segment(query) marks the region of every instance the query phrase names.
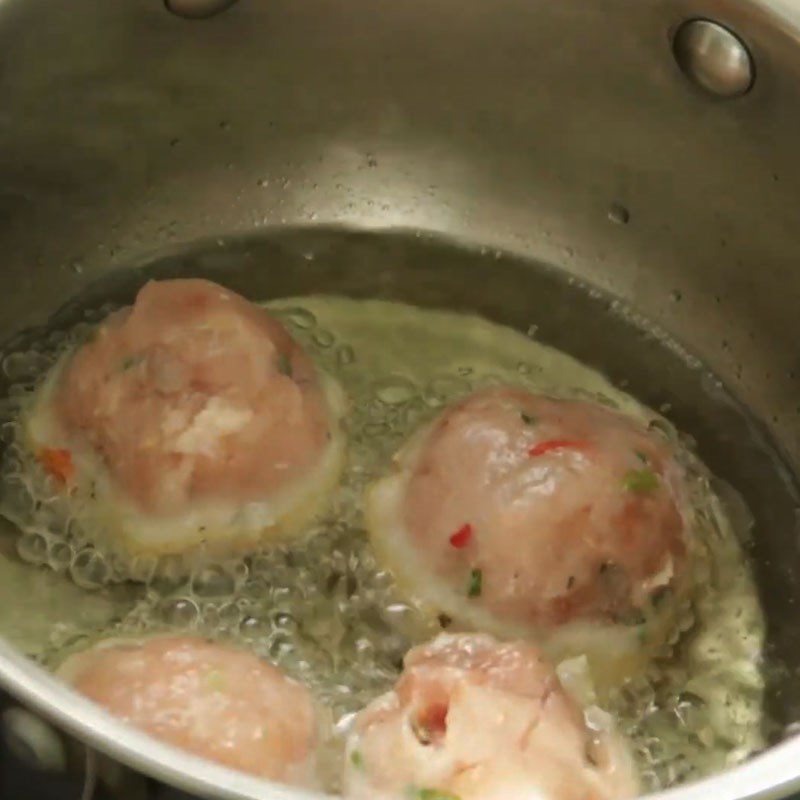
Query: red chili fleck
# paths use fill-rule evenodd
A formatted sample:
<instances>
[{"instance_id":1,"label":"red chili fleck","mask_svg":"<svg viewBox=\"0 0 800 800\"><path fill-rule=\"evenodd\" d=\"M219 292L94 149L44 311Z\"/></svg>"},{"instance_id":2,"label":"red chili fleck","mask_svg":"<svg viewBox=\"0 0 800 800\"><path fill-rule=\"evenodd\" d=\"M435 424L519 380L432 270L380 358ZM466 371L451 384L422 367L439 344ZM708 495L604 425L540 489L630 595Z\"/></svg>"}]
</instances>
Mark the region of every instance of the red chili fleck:
<instances>
[{"instance_id":1,"label":"red chili fleck","mask_svg":"<svg viewBox=\"0 0 800 800\"><path fill-rule=\"evenodd\" d=\"M447 717L449 709L446 703L435 703L422 709L416 719L412 719L412 729L422 745L429 745L441 740L447 732Z\"/></svg>"},{"instance_id":2,"label":"red chili fleck","mask_svg":"<svg viewBox=\"0 0 800 800\"><path fill-rule=\"evenodd\" d=\"M473 534L473 527L468 523L465 524L449 537L450 545L457 549L461 549L467 546L471 539Z\"/></svg>"},{"instance_id":3,"label":"red chili fleck","mask_svg":"<svg viewBox=\"0 0 800 800\"><path fill-rule=\"evenodd\" d=\"M38 459L46 471L60 482L64 484L68 483L74 475L74 467L70 451L65 449L43 448L36 453Z\"/></svg>"},{"instance_id":4,"label":"red chili fleck","mask_svg":"<svg viewBox=\"0 0 800 800\"><path fill-rule=\"evenodd\" d=\"M529 449L528 455L532 457L540 456L555 450L566 449L574 449L581 450L587 448L588 442L581 440L548 440L541 442Z\"/></svg>"},{"instance_id":5,"label":"red chili fleck","mask_svg":"<svg viewBox=\"0 0 800 800\"><path fill-rule=\"evenodd\" d=\"M445 732L447 728L448 705L444 703L438 703L430 706L422 712L420 721L432 732L441 733Z\"/></svg>"}]
</instances>

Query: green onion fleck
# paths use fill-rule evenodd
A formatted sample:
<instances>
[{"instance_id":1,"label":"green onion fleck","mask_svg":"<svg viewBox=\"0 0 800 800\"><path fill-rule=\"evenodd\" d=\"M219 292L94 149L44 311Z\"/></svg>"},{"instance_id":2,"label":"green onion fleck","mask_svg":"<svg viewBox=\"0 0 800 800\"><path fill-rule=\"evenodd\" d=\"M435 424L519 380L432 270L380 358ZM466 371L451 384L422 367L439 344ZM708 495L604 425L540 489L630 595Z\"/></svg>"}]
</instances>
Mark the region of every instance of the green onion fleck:
<instances>
[{"instance_id":1,"label":"green onion fleck","mask_svg":"<svg viewBox=\"0 0 800 800\"><path fill-rule=\"evenodd\" d=\"M648 456L644 452L640 451L635 451L635 455L642 464L647 465L649 462Z\"/></svg>"},{"instance_id":2,"label":"green onion fleck","mask_svg":"<svg viewBox=\"0 0 800 800\"><path fill-rule=\"evenodd\" d=\"M483 574L481 569L473 569L470 573L467 595L472 598L480 596L482 592Z\"/></svg>"},{"instance_id":3,"label":"green onion fleck","mask_svg":"<svg viewBox=\"0 0 800 800\"><path fill-rule=\"evenodd\" d=\"M527 425L535 425L538 421L536 417L525 413L522 411L520 415L523 422Z\"/></svg>"},{"instance_id":4,"label":"green onion fleck","mask_svg":"<svg viewBox=\"0 0 800 800\"><path fill-rule=\"evenodd\" d=\"M123 359L120 366L120 371L125 372L132 368L138 364L143 360L143 356L128 356Z\"/></svg>"},{"instance_id":5,"label":"green onion fleck","mask_svg":"<svg viewBox=\"0 0 800 800\"><path fill-rule=\"evenodd\" d=\"M209 689L213 691L223 691L225 688L226 682L224 677L221 672L215 670L209 673L206 677L206 681Z\"/></svg>"},{"instance_id":6,"label":"green onion fleck","mask_svg":"<svg viewBox=\"0 0 800 800\"><path fill-rule=\"evenodd\" d=\"M351 753L350 760L354 767L360 770L364 769L364 760L363 755L360 750L355 750Z\"/></svg>"},{"instance_id":7,"label":"green onion fleck","mask_svg":"<svg viewBox=\"0 0 800 800\"><path fill-rule=\"evenodd\" d=\"M290 377L292 377L292 365L289 356L285 353L282 352L278 354L278 371L283 375Z\"/></svg>"},{"instance_id":8,"label":"green onion fleck","mask_svg":"<svg viewBox=\"0 0 800 800\"><path fill-rule=\"evenodd\" d=\"M461 800L458 796L452 793L432 788L424 788L417 790L416 798L419 800Z\"/></svg>"},{"instance_id":9,"label":"green onion fleck","mask_svg":"<svg viewBox=\"0 0 800 800\"><path fill-rule=\"evenodd\" d=\"M645 468L646 469L632 470L627 473L623 481L623 487L627 490L639 493L645 493L653 491L659 487L659 480L657 475L653 470Z\"/></svg>"}]
</instances>

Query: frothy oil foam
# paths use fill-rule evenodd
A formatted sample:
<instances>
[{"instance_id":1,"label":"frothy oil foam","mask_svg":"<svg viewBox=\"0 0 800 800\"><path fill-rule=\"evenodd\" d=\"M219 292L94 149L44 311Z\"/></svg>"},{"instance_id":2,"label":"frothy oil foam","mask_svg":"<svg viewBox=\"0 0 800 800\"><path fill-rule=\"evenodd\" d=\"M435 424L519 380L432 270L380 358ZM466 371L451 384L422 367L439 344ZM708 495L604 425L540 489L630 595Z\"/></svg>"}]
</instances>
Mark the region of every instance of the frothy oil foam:
<instances>
[{"instance_id":1,"label":"frothy oil foam","mask_svg":"<svg viewBox=\"0 0 800 800\"><path fill-rule=\"evenodd\" d=\"M19 419L40 379L65 351L78 345L109 308L102 309L71 332L51 335L26 351L7 354L2 366L14 385L0 408L0 434L7 445L2 465L2 512L19 530L15 548L25 562L60 574L97 596L125 584L126 598L113 618L81 624L79 613L68 635L62 629L26 649L52 668L68 654L106 636L137 636L169 630L192 631L243 644L307 683L344 727L352 714L396 681L406 649L433 636L447 620L430 620L395 588L391 574L376 561L363 528L361 496L409 434L448 404L477 388L511 382L535 391L604 403L655 425L669 437L679 438L669 425L592 370L564 354L502 326L475 317L384 302L310 296L267 303L319 365L341 382L351 405L346 421L349 461L331 510L302 542L188 570L179 561L125 560L96 548L78 527L59 493L25 450ZM655 790L736 764L762 745L764 623L751 574L739 542L744 535L714 489L714 481L687 448L681 457L690 475L698 538L707 552L699 591L680 638L645 673L611 698L611 709L632 741L646 787ZM335 791L339 745L335 737L328 747L328 788Z\"/></svg>"}]
</instances>

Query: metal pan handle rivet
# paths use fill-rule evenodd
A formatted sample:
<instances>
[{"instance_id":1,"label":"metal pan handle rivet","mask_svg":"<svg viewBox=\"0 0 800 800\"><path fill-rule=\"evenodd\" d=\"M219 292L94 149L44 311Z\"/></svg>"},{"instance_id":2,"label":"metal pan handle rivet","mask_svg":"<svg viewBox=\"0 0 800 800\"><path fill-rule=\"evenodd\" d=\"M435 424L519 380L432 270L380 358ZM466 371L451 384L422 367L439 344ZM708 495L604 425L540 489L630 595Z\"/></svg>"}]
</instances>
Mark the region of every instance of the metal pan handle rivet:
<instances>
[{"instance_id":1,"label":"metal pan handle rivet","mask_svg":"<svg viewBox=\"0 0 800 800\"><path fill-rule=\"evenodd\" d=\"M679 67L690 81L707 92L721 98L735 98L746 94L753 86L755 79L755 66L749 49L739 36L719 23L706 19L693 19L685 22L678 28L673 38L673 54Z\"/></svg>"},{"instance_id":2,"label":"metal pan handle rivet","mask_svg":"<svg viewBox=\"0 0 800 800\"><path fill-rule=\"evenodd\" d=\"M188 19L203 19L211 17L224 11L234 5L237 0L164 0L164 4L167 10L178 16Z\"/></svg>"}]
</instances>

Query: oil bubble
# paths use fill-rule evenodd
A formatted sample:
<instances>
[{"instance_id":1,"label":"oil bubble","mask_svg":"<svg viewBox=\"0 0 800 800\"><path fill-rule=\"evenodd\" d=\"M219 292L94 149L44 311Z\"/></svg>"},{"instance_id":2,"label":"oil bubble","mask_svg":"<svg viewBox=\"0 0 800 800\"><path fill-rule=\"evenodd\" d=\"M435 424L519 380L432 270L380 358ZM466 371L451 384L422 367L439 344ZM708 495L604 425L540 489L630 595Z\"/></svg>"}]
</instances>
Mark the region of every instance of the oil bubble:
<instances>
[{"instance_id":1,"label":"oil bubble","mask_svg":"<svg viewBox=\"0 0 800 800\"><path fill-rule=\"evenodd\" d=\"M200 615L200 611L197 605L193 599L186 597L180 597L176 598L169 598L163 601L161 605L161 615L164 621L169 625L181 628L185 628L192 627L197 621Z\"/></svg>"},{"instance_id":2,"label":"oil bubble","mask_svg":"<svg viewBox=\"0 0 800 800\"><path fill-rule=\"evenodd\" d=\"M242 617L242 612L239 606L234 602L228 602L220 606L218 610L218 614L221 625L231 628L238 628L240 622Z\"/></svg>"},{"instance_id":3,"label":"oil bubble","mask_svg":"<svg viewBox=\"0 0 800 800\"><path fill-rule=\"evenodd\" d=\"M235 578L219 566L209 566L198 571L191 579L191 590L197 597L204 598L222 597L230 595L235 589Z\"/></svg>"},{"instance_id":4,"label":"oil bubble","mask_svg":"<svg viewBox=\"0 0 800 800\"><path fill-rule=\"evenodd\" d=\"M451 376L442 376L434 379L426 386L424 394L424 400L430 406L438 407L444 405L471 390L471 383L463 378Z\"/></svg>"},{"instance_id":5,"label":"oil bubble","mask_svg":"<svg viewBox=\"0 0 800 800\"><path fill-rule=\"evenodd\" d=\"M69 567L74 555L73 548L65 542L61 541L50 541L48 544L48 563L55 571L59 572Z\"/></svg>"},{"instance_id":6,"label":"oil bubble","mask_svg":"<svg viewBox=\"0 0 800 800\"><path fill-rule=\"evenodd\" d=\"M30 380L34 379L50 366L52 360L39 352L30 350L10 354L3 359L2 364L3 371L8 379L14 381Z\"/></svg>"},{"instance_id":7,"label":"oil bubble","mask_svg":"<svg viewBox=\"0 0 800 800\"><path fill-rule=\"evenodd\" d=\"M33 564L39 564L44 563L47 559L47 539L39 533L30 531L22 534L17 540L17 551L19 555L23 560Z\"/></svg>"},{"instance_id":8,"label":"oil bubble","mask_svg":"<svg viewBox=\"0 0 800 800\"><path fill-rule=\"evenodd\" d=\"M294 648L292 641L285 633L279 632L271 636L268 643L267 651L272 658L279 662L287 658L293 652Z\"/></svg>"},{"instance_id":9,"label":"oil bubble","mask_svg":"<svg viewBox=\"0 0 800 800\"><path fill-rule=\"evenodd\" d=\"M251 616L242 620L239 630L241 635L248 640L263 640L267 638L272 630L271 626L263 620L256 617Z\"/></svg>"},{"instance_id":10,"label":"oil bubble","mask_svg":"<svg viewBox=\"0 0 800 800\"><path fill-rule=\"evenodd\" d=\"M108 562L98 551L90 549L80 550L74 557L70 569L71 576L75 583L83 588L90 589L99 589L107 583L110 573Z\"/></svg>"},{"instance_id":11,"label":"oil bubble","mask_svg":"<svg viewBox=\"0 0 800 800\"><path fill-rule=\"evenodd\" d=\"M384 404L392 406L405 404L414 398L418 391L416 386L410 379L397 375L393 375L375 384L374 388L374 392L379 401Z\"/></svg>"},{"instance_id":12,"label":"oil bubble","mask_svg":"<svg viewBox=\"0 0 800 800\"><path fill-rule=\"evenodd\" d=\"M328 348L333 344L335 340L333 335L330 331L324 330L317 330L314 334L312 338L313 343L322 348Z\"/></svg>"},{"instance_id":13,"label":"oil bubble","mask_svg":"<svg viewBox=\"0 0 800 800\"><path fill-rule=\"evenodd\" d=\"M310 312L302 308L292 308L281 311L279 316L286 320L291 325L296 328L303 330L309 330L314 328L317 323L316 317Z\"/></svg>"},{"instance_id":14,"label":"oil bubble","mask_svg":"<svg viewBox=\"0 0 800 800\"><path fill-rule=\"evenodd\" d=\"M284 612L278 612L273 615L271 622L274 628L286 632L294 632L297 628L297 622L291 614Z\"/></svg>"}]
</instances>

